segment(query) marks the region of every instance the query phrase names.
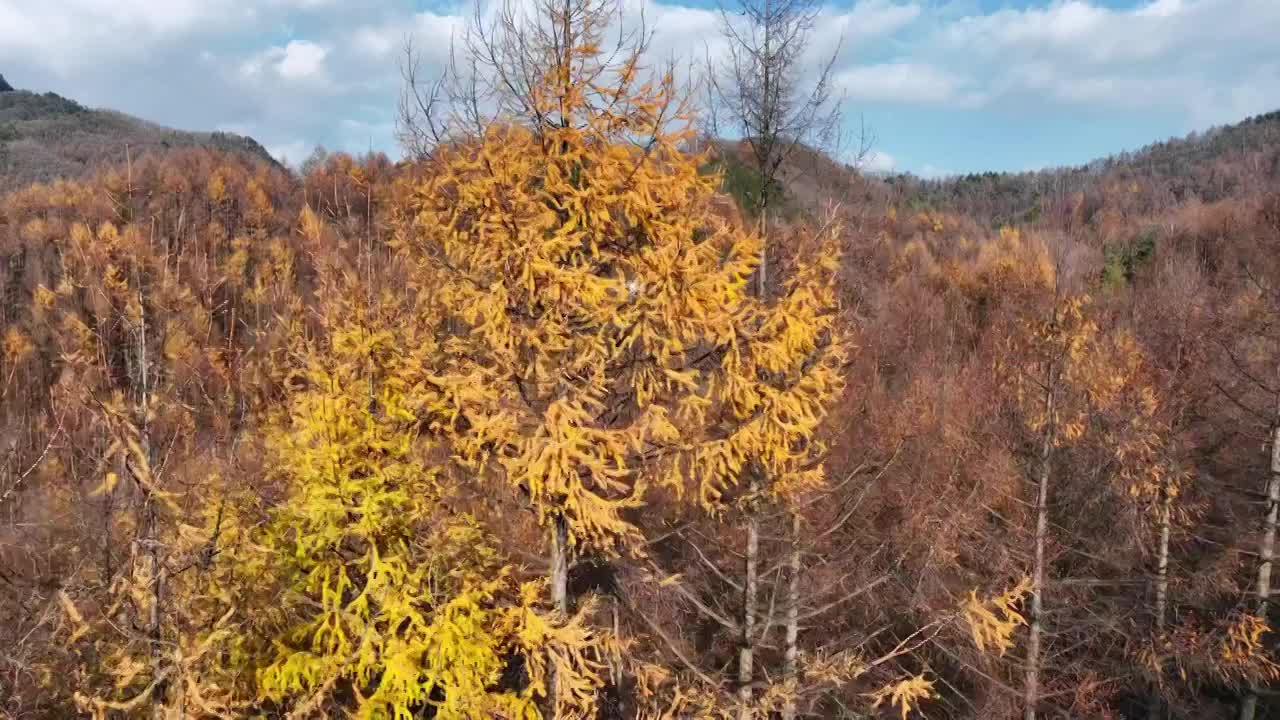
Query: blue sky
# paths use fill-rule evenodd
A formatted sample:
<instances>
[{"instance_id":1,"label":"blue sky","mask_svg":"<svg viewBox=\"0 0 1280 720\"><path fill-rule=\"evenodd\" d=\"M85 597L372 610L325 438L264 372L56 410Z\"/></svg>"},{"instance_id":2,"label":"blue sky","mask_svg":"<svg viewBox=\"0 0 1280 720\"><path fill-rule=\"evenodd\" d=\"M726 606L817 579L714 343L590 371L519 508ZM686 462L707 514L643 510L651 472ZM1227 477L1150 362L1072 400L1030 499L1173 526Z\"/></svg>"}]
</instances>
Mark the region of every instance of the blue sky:
<instances>
[{"instance_id":1,"label":"blue sky","mask_svg":"<svg viewBox=\"0 0 1280 720\"><path fill-rule=\"evenodd\" d=\"M853 0L825 5L812 44L812 66L839 46L835 69L848 118L862 117L877 137L870 166L932 175L983 170L1017 170L1071 164L1280 108L1280 57L1274 34L1280 23L1280 0ZM297 163L318 143L332 149L396 151L392 122L399 87L398 48L412 34L430 64L441 62L469 10L465 4L385 0L0 0L0 71L16 87L61 93L92 106L114 108L166 125L187 129L220 129L253 135L277 155ZM654 57L717 53L714 0L624 0L629 17L643 9L655 36Z\"/></svg>"}]
</instances>

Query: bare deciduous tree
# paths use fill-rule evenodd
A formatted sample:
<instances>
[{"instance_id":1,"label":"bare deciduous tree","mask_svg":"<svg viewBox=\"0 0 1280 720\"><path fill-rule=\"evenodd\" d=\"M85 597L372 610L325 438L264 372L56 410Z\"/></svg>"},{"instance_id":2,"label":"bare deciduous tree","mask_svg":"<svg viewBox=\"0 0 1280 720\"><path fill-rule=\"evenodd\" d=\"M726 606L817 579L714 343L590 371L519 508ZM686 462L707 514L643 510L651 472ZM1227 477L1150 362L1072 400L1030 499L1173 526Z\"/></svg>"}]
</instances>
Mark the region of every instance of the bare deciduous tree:
<instances>
[{"instance_id":1,"label":"bare deciduous tree","mask_svg":"<svg viewBox=\"0 0 1280 720\"><path fill-rule=\"evenodd\" d=\"M833 91L832 71L840 45L818 65L813 81L805 82L810 41L821 6L817 0L739 0L732 6L720 5L721 34L726 43L725 55L721 60L707 59L707 120L711 134L739 133L748 146L757 175L754 201L763 230L766 226L785 162L802 146L837 152L841 143L842 112ZM766 286L767 268L762 262L757 279L761 291ZM859 157L866 155L867 145L864 133L858 152Z\"/></svg>"},{"instance_id":2,"label":"bare deciduous tree","mask_svg":"<svg viewBox=\"0 0 1280 720\"><path fill-rule=\"evenodd\" d=\"M410 37L405 40L401 65L403 82L397 118L397 139L412 158L430 157L433 148L454 138L477 135L493 123L517 122L536 130L541 127L573 127L583 119L571 117L551 98L537 96L537 88L545 87L548 74L562 75L553 83L565 97L572 92L585 92L587 106L621 116L630 108L619 106L645 76L640 67L652 37L642 14L630 23L623 18L623 5L615 0L540 0L529 6L505 0L491 9L478 2L465 28L453 42L442 68L433 76L424 70L423 54ZM672 94L672 104L657 110L668 120L688 114L687 96ZM602 50L588 62L589 67L575 67L584 61L571 50L587 42ZM675 87L671 65L653 76ZM636 137L634 142L642 148L653 144L653 137Z\"/></svg>"}]
</instances>

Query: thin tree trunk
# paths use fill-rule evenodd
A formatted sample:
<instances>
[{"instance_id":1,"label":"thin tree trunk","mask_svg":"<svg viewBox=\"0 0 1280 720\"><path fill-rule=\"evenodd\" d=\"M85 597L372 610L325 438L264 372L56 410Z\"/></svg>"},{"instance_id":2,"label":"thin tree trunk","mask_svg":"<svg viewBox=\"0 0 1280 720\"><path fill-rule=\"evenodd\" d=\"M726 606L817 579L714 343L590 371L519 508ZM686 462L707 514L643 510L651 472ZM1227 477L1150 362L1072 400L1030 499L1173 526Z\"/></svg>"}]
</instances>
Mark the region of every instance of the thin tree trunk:
<instances>
[{"instance_id":1,"label":"thin tree trunk","mask_svg":"<svg viewBox=\"0 0 1280 720\"><path fill-rule=\"evenodd\" d=\"M772 52L774 21L770 0L765 0L763 18L763 51L761 69L761 80L763 92L759 99L761 104L760 111L763 126L752 141L765 149L763 157L759 149L755 150L760 180L759 205L761 241L761 259L757 279L757 294L762 299L766 296L768 265L768 220L770 181L773 171L771 164L775 137L773 128L776 106L772 100L772 91L774 63Z\"/></svg>"},{"instance_id":2,"label":"thin tree trunk","mask_svg":"<svg viewBox=\"0 0 1280 720\"><path fill-rule=\"evenodd\" d=\"M739 695L739 720L751 720L754 713L752 683L754 675L754 652L757 597L758 593L759 519L756 505L760 488L760 478L756 472L751 472L749 484L750 497L747 512L747 544L745 558L743 593L743 612L738 669ZM766 291L767 253L766 186L762 183L760 196L761 204L760 211L761 255L757 275L757 297L764 299Z\"/></svg>"},{"instance_id":3,"label":"thin tree trunk","mask_svg":"<svg viewBox=\"0 0 1280 720\"><path fill-rule=\"evenodd\" d=\"M753 715L752 701L753 697L752 689L756 616L756 606L758 589L759 519L754 505L759 488L759 480L753 472L750 483L751 505L748 510L747 527L747 544L745 556L745 580L743 588L743 618L738 670L739 694L739 720L750 720Z\"/></svg>"},{"instance_id":4,"label":"thin tree trunk","mask_svg":"<svg viewBox=\"0 0 1280 720\"><path fill-rule=\"evenodd\" d=\"M551 589L552 603L556 610L564 616L568 616L568 594L567 590L568 574L568 543L567 522L562 515L557 515L552 525L551 574Z\"/></svg>"},{"instance_id":5,"label":"thin tree trunk","mask_svg":"<svg viewBox=\"0 0 1280 720\"><path fill-rule=\"evenodd\" d=\"M1273 431L1271 446L1271 471L1267 486L1267 504L1264 531L1259 550L1260 562L1257 575L1256 591L1258 596L1257 615L1265 620L1268 616L1269 598L1271 590L1271 577L1278 516L1280 508L1280 424ZM1243 720L1253 720L1256 714L1258 694L1256 687L1250 687L1241 703L1239 718Z\"/></svg>"},{"instance_id":6,"label":"thin tree trunk","mask_svg":"<svg viewBox=\"0 0 1280 720\"><path fill-rule=\"evenodd\" d=\"M161 642L164 571L160 553L157 500L154 496L155 489L154 464L149 424L150 409L150 370L148 358L146 303L143 293L139 290L138 300L141 311L138 340L139 376L139 441L146 467L139 470L149 476L145 478L148 485L142 492L143 531L145 575L151 586L151 599L147 621L147 634L150 641L150 654L154 677L159 677L163 671L163 654ZM157 685L151 700L152 716L158 719L164 717L166 712L163 701L164 683Z\"/></svg>"},{"instance_id":7,"label":"thin tree trunk","mask_svg":"<svg viewBox=\"0 0 1280 720\"><path fill-rule=\"evenodd\" d=\"M1158 639L1163 637L1166 620L1166 614L1168 591L1168 567L1172 498L1166 479L1161 489L1161 501L1158 518L1159 532L1154 606L1153 610L1155 637ZM1158 684L1152 687L1148 708L1148 720L1159 720L1163 714L1163 703L1158 690Z\"/></svg>"},{"instance_id":8,"label":"thin tree trunk","mask_svg":"<svg viewBox=\"0 0 1280 720\"><path fill-rule=\"evenodd\" d=\"M1024 691L1024 720L1035 720L1039 693L1041 637L1042 633L1043 600L1045 581L1045 549L1048 533L1048 496L1051 477L1050 469L1055 438L1055 406L1056 370L1051 369L1046 397L1046 420L1038 468L1038 481L1032 586L1029 614L1030 618L1027 658L1026 679Z\"/></svg>"},{"instance_id":9,"label":"thin tree trunk","mask_svg":"<svg viewBox=\"0 0 1280 720\"><path fill-rule=\"evenodd\" d=\"M767 211L767 191L762 189L761 198L760 217L759 221L761 240L760 260L757 272L757 296L763 299L766 295L767 287L768 261L768 234Z\"/></svg>"},{"instance_id":10,"label":"thin tree trunk","mask_svg":"<svg viewBox=\"0 0 1280 720\"><path fill-rule=\"evenodd\" d=\"M611 674L611 681L614 689L620 692L623 680L623 668L621 650L617 650L612 662L610 670ZM611 624L613 636L616 640L621 638L620 623L620 600L616 591L611 597Z\"/></svg>"},{"instance_id":11,"label":"thin tree trunk","mask_svg":"<svg viewBox=\"0 0 1280 720\"><path fill-rule=\"evenodd\" d=\"M785 635L784 668L784 675L786 686L786 696L782 710L782 720L795 720L797 713L798 672L799 594L799 582L801 570L800 547L801 520L799 512L793 512L792 520L787 601L787 611Z\"/></svg>"},{"instance_id":12,"label":"thin tree trunk","mask_svg":"<svg viewBox=\"0 0 1280 720\"><path fill-rule=\"evenodd\" d=\"M559 514L554 519L551 530L551 598L553 606L562 619L568 617L568 543L567 522L563 516ZM554 719L557 715L557 671L554 665L548 667L548 717Z\"/></svg>"},{"instance_id":13,"label":"thin tree trunk","mask_svg":"<svg viewBox=\"0 0 1280 720\"><path fill-rule=\"evenodd\" d=\"M154 678L160 677L163 672L163 655L161 644L162 612L164 571L159 556L159 544L157 534L157 509L153 494L149 491L143 495L145 525L144 540L145 544L146 576L151 585L152 594L147 621L147 634L150 641L150 654ZM153 718L160 719L165 717L167 709L164 702L165 689L166 683L158 683L154 689L150 704Z\"/></svg>"}]
</instances>

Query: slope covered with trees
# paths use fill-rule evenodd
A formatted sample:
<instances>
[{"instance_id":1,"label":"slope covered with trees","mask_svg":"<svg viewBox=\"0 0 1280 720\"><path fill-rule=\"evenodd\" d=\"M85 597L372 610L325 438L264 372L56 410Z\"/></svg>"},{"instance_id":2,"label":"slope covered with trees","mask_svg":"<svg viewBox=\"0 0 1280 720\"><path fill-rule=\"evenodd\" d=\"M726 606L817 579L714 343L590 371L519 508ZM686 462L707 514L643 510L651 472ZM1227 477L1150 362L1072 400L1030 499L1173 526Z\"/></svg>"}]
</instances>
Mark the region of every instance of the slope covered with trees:
<instances>
[{"instance_id":1,"label":"slope covered with trees","mask_svg":"<svg viewBox=\"0 0 1280 720\"><path fill-rule=\"evenodd\" d=\"M276 163L265 149L251 138L223 132L202 133L173 130L114 111L91 109L53 93L42 94L9 88L0 80L0 191L11 191L35 182L44 182L63 177L77 177L102 165L120 163L149 153L184 147L205 147L256 158L268 163Z\"/></svg>"},{"instance_id":2,"label":"slope covered with trees","mask_svg":"<svg viewBox=\"0 0 1280 720\"><path fill-rule=\"evenodd\" d=\"M693 137L694 106L668 73L641 72L642 39L609 33L610 3L589 0L501 14L460 43L485 82L448 77L415 121L429 151L411 164L333 154L296 175L249 153L178 147L7 193L0 207L0 714L15 717L862 718L1265 718L1279 674L1269 601L1280 485L1280 333L1280 183L1262 173L1266 145L1177 151L1167 171L1139 173L1140 161L1098 168L1081 187L977 205L978 196L858 176L806 147L790 147L773 175L752 166L776 157ZM1206 169L1241 179L1207 195ZM1169 194L1180 177L1197 191Z\"/></svg>"},{"instance_id":3,"label":"slope covered with trees","mask_svg":"<svg viewBox=\"0 0 1280 720\"><path fill-rule=\"evenodd\" d=\"M887 182L916 208L952 208L992 223L1034 222L1042 212L1057 212L1056 223L1061 224L1074 201L1081 205L1073 210L1087 223L1106 201L1122 190L1136 196L1132 201L1145 215L1194 201L1210 203L1272 187L1280 180L1280 111L1251 117L1235 124L1218 127L1091 162L1081 167L1048 169L1034 172L969 174L938 180L922 180L905 174L887 178Z\"/></svg>"}]
</instances>

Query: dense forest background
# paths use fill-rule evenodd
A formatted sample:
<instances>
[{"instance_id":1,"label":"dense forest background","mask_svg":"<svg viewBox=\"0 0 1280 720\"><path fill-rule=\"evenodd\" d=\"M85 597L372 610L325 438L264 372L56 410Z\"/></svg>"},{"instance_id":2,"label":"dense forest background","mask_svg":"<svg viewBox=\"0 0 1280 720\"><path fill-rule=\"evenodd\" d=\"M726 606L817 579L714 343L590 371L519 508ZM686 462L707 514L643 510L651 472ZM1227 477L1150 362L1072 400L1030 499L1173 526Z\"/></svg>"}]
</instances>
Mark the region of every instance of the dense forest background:
<instances>
[{"instance_id":1,"label":"dense forest background","mask_svg":"<svg viewBox=\"0 0 1280 720\"><path fill-rule=\"evenodd\" d=\"M630 717L1229 718L1280 714L1269 598L1280 476L1280 112L1073 168L931 180L867 174L800 144L764 179L751 142L698 136L671 80L642 84L626 61L606 89L590 4L549 23L565 36L528 92L537 121L492 123L409 160L318 153L298 172L278 165L250 140L174 133L47 94L0 93L0 684L3 717Z\"/></svg>"}]
</instances>

